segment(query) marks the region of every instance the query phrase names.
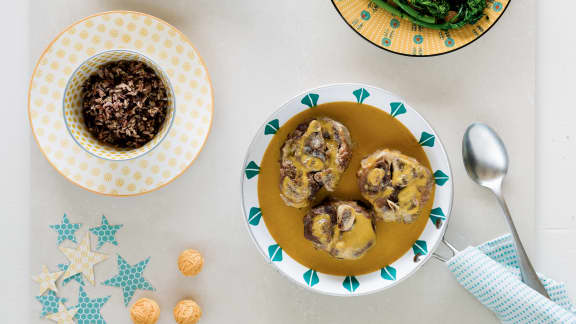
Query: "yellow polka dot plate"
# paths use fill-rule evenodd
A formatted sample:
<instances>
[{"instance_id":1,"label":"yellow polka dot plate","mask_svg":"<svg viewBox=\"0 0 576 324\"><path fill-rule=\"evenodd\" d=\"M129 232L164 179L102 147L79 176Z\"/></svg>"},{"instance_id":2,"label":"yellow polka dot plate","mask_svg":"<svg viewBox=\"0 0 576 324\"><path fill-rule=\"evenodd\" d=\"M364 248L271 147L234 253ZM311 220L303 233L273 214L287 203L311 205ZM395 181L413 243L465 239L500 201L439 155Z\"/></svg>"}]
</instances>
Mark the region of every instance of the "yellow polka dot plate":
<instances>
[{"instance_id":1,"label":"yellow polka dot plate","mask_svg":"<svg viewBox=\"0 0 576 324\"><path fill-rule=\"evenodd\" d=\"M433 56L451 52L468 45L488 31L498 20L509 5L510 0L486 0L487 6L484 12L485 16L473 25L467 25L459 29L445 30L436 30L422 27L414 24L407 20L395 16L378 6L370 0L331 0L337 11L351 28L359 35L379 48L395 53L410 56Z\"/></svg>"},{"instance_id":2,"label":"yellow polka dot plate","mask_svg":"<svg viewBox=\"0 0 576 324\"><path fill-rule=\"evenodd\" d=\"M213 119L213 91L206 66L191 42L176 28L157 18L143 13L124 11L114 11L96 14L74 23L59 34L49 45L39 59L32 76L29 92L28 112L33 134L41 150L50 163L66 178L81 187L96 193L118 196L128 196L150 192L167 184L185 171L194 161L200 152L208 136ZM172 91L173 106L169 115L170 123L142 150L131 152L108 152L89 140L83 132L78 118L65 118L75 113L65 104L73 99L73 95L65 98L67 84L77 82L77 70L82 65L102 55L131 55L139 57L158 69L157 73L169 83Z\"/></svg>"}]
</instances>

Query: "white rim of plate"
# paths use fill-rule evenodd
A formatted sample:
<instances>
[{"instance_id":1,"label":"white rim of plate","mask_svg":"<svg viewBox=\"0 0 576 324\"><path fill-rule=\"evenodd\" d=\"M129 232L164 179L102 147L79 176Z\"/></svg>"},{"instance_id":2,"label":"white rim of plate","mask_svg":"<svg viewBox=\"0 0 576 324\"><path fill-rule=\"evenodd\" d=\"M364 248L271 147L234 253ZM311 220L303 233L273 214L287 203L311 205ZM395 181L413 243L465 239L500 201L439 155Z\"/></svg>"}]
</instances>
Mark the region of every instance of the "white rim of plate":
<instances>
[{"instance_id":1,"label":"white rim of plate","mask_svg":"<svg viewBox=\"0 0 576 324\"><path fill-rule=\"evenodd\" d=\"M214 112L213 88L206 65L198 51L186 36L176 28L159 18L140 12L119 10L97 13L79 20L66 27L52 40L39 57L31 77L28 95L28 114L32 132L41 152L51 165L66 179L84 189L98 194L123 197L141 195L164 187L180 176L193 164L204 147L212 127ZM169 76L178 104L174 121L165 140L145 156L135 159L120 161L109 161L95 157L78 146L65 128L64 116L55 117L54 111L61 112L60 106L66 83L77 66L96 53L113 49L131 50L141 53L159 65ZM72 166L63 165L63 159L76 159ZM60 79L57 87L48 83L47 73L51 75L50 82ZM169 149L168 139L177 137L180 142L173 143ZM53 61L58 61L56 71L49 70ZM52 123L59 123L57 130L52 133ZM49 135L56 138L51 145L47 142ZM85 174L79 181L77 174ZM61 135L62 130L66 133L66 139ZM44 127L42 134L37 131ZM47 148L52 145L51 153ZM61 85L61 78L66 79Z\"/></svg>"},{"instance_id":2,"label":"white rim of plate","mask_svg":"<svg viewBox=\"0 0 576 324\"><path fill-rule=\"evenodd\" d=\"M360 83L337 83L322 86L305 91L293 97L278 108L258 130L249 146L242 168L241 177L241 206L243 213L243 220L252 240L268 264L296 285L318 293L334 296L359 296L379 292L395 286L412 275L430 259L442 240L448 225L452 207L453 195L452 173L449 160L444 147L436 132L423 117L400 97L380 88ZM431 164L435 177L435 193L433 210L422 233L412 248L406 252L403 256L379 271L357 276L335 276L317 272L302 265L293 259L278 246L267 229L258 208L257 172L259 163L272 137L264 133L269 122L282 118L283 123L300 112L321 104L336 101L360 102L376 107L390 114L393 109L391 103L401 104L404 110L397 107L394 115L418 140L424 131L433 137L424 137L423 148ZM420 249L423 246L426 251L420 258L418 262L414 262L415 249ZM444 219L439 230L431 220L433 216ZM306 100L314 105L310 107L303 103ZM315 103L310 96L310 94L317 95ZM250 163L254 161L258 161L255 169ZM248 178L248 171L257 173ZM365 93L361 91L366 91L369 95L364 97ZM358 97L353 92L358 91ZM251 224L251 217L255 224Z\"/></svg>"}]
</instances>

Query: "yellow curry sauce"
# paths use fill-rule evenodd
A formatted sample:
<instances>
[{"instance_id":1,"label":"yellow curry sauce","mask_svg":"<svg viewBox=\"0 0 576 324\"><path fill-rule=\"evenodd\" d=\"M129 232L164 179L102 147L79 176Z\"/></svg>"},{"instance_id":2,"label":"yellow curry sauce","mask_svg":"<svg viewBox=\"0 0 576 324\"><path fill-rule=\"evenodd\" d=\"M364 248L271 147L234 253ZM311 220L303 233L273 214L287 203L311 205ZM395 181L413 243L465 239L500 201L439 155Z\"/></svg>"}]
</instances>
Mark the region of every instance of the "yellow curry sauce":
<instances>
[{"instance_id":1,"label":"yellow curry sauce","mask_svg":"<svg viewBox=\"0 0 576 324\"><path fill-rule=\"evenodd\" d=\"M434 197L433 192L416 221L410 224L376 222L376 243L362 258L355 260L338 260L323 251L315 249L312 243L303 237L303 218L309 208L298 209L286 205L280 195L280 162L281 148L288 134L300 124L312 118L329 117L344 124L350 132L353 144L352 158L349 167L344 173L334 192L330 193L323 189L318 194L313 206L328 196L344 200L363 200L359 190L356 175L362 159L377 150L385 148L398 151L415 159L430 169L430 164L423 149L408 129L387 113L377 108L368 105L349 102L334 102L316 106L298 114L282 125L271 141L261 162L258 183L259 203L266 226L275 240L285 252L298 262L319 272L336 275L358 275L375 271L393 262L407 252L420 235L426 225Z\"/></svg>"}]
</instances>

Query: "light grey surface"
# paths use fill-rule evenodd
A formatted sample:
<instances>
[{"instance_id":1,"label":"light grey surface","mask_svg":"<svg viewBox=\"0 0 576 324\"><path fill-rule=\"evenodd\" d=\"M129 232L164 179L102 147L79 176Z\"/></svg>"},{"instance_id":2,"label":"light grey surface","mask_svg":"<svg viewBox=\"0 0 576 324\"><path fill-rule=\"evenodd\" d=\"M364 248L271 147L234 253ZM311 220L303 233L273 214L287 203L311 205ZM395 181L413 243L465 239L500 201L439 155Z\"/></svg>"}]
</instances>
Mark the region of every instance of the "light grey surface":
<instances>
[{"instance_id":1,"label":"light grey surface","mask_svg":"<svg viewBox=\"0 0 576 324\"><path fill-rule=\"evenodd\" d=\"M506 228L497 205L487 193L467 179L461 162L460 141L466 125L475 120L487 122L497 130L509 146L511 169L505 190L520 233L530 254L534 246L534 33L525 25L534 19L534 1L515 1L495 28L475 43L453 54L431 58L409 58L386 53L361 39L343 23L328 0L310 1L301 0L288 2L256 1L95 1L33 1L30 7L30 64L34 63L43 49L62 28L86 15L112 9L131 9L155 15L180 28L193 42L205 60L213 81L216 102L214 126L206 147L193 167L173 183L160 191L136 198L114 198L97 196L73 185L57 174L41 155L35 143L31 143L31 271L36 273L43 263L53 266L65 260L55 246L54 236L46 226L56 222L65 211L72 220L84 223L83 231L97 224L102 213L111 221L126 224L117 236L121 247L103 250L120 253L131 263L153 256L145 275L157 289L156 293L138 293L135 297L150 296L158 300L163 310L161 323L170 323L172 308L181 297L192 296L204 309L203 323L295 323L402 322L459 323L463 317L470 323L494 322L495 318L458 285L442 264L432 261L404 283L380 294L355 298L338 298L316 295L291 285L265 263L250 241L241 219L238 179L244 152L254 132L276 107L297 92L326 83L356 81L376 85L401 95L432 124L440 135L449 153L455 177L455 202L448 236L459 248L484 241L504 232ZM206 255L206 268L197 278L187 279L178 274L175 264L178 253L187 246L199 249ZM99 287L87 291L92 296L113 295L102 312L109 323L128 323L128 310L122 305L120 289ZM115 274L115 260L110 260L96 267L96 278L99 283ZM31 322L36 324L39 305L32 300ZM77 291L68 285L65 291L74 303ZM36 293L36 286L31 285L30 296Z\"/></svg>"},{"instance_id":2,"label":"light grey surface","mask_svg":"<svg viewBox=\"0 0 576 324\"><path fill-rule=\"evenodd\" d=\"M576 61L572 59L576 43L563 41L572 34L568 24L572 14L576 9L576 2L561 0L552 0L547 2L537 1L537 68L536 73L537 77L536 152L537 189L536 194L536 221L537 233L539 270L551 277L566 282L570 296L576 300L576 223L576 214L570 203L574 198L573 184L576 180L576 176L573 172L576 159L576 137L574 133L574 123L576 115L571 94L573 90L573 80L576 73Z\"/></svg>"}]
</instances>

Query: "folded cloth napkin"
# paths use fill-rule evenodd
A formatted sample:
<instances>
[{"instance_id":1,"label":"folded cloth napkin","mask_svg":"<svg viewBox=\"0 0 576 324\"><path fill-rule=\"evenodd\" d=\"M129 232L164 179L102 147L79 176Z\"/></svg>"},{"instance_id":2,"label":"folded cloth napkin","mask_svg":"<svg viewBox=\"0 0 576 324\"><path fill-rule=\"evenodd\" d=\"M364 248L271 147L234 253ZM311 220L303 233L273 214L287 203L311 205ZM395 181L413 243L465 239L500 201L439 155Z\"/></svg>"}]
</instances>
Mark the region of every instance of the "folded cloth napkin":
<instances>
[{"instance_id":1,"label":"folded cloth napkin","mask_svg":"<svg viewBox=\"0 0 576 324\"><path fill-rule=\"evenodd\" d=\"M483 304L495 313L503 323L576 323L576 309L570 301L564 284L556 282L540 274L539 276L552 300L546 298L527 286L521 281L516 252L511 235L506 235L476 247L469 247L458 253L446 263L458 282L479 300Z\"/></svg>"}]
</instances>

